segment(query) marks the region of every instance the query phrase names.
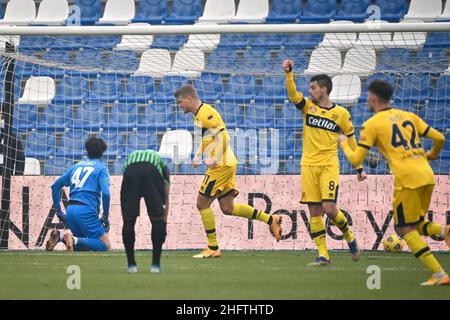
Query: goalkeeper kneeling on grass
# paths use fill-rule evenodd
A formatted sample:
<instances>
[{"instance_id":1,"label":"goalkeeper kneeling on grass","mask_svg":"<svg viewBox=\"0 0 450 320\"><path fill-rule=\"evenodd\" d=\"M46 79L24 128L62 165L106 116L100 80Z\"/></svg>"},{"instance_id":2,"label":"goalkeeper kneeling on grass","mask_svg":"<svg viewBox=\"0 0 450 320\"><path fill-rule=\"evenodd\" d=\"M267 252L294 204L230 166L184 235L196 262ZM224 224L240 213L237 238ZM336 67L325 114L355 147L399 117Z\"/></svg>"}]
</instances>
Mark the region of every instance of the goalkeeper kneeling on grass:
<instances>
[{"instance_id":1,"label":"goalkeeper kneeling on grass","mask_svg":"<svg viewBox=\"0 0 450 320\"><path fill-rule=\"evenodd\" d=\"M88 250L97 251L111 251L111 246L108 234L109 228L109 224L108 217L110 205L109 175L108 170L104 163L100 160L107 147L105 142L101 138L91 137L84 143L88 158L81 161L74 165L63 175L54 182L52 186L52 191L53 207L56 211L59 218L66 223L70 230L59 231L55 229L51 232L50 237L46 244L46 250L50 251L53 250L57 243L61 241L65 243L67 251L84 251ZM66 215L61 209L61 188L70 186L70 199ZM103 214L101 218L98 216L100 204L100 197L102 198Z\"/></svg>"}]
</instances>

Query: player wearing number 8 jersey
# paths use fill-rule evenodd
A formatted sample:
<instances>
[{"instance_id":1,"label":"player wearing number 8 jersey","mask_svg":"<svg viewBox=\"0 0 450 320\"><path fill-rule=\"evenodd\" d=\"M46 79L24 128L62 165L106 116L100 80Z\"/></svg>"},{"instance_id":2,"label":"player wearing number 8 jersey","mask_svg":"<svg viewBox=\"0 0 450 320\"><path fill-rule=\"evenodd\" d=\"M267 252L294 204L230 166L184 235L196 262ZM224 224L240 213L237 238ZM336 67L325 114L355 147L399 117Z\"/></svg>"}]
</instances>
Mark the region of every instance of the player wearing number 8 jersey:
<instances>
[{"instance_id":1,"label":"player wearing number 8 jersey","mask_svg":"<svg viewBox=\"0 0 450 320\"><path fill-rule=\"evenodd\" d=\"M395 224L414 255L429 268L433 275L429 280L421 285L449 285L449 278L421 236L432 236L445 239L450 246L449 226L445 227L427 220L424 215L428 212L435 181L433 172L427 160L436 160L445 140L442 134L429 126L419 117L412 113L392 108L389 102L393 92L392 86L388 82L377 80L369 84L368 103L370 110L376 114L365 122L362 128L358 146L354 151L349 147L346 136L339 137L343 149L350 162L355 165L360 165L371 147L375 145L387 160L394 177L394 194L393 207ZM427 137L434 141L433 148L426 154L420 142L420 137Z\"/></svg>"}]
</instances>

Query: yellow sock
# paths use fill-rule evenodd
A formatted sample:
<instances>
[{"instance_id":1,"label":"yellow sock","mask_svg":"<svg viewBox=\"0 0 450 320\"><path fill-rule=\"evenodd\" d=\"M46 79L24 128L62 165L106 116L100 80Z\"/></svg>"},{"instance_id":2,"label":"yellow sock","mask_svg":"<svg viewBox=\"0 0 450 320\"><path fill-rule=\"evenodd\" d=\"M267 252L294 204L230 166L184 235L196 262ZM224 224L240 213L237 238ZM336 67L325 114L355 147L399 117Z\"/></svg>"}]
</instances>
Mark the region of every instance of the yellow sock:
<instances>
[{"instance_id":1,"label":"yellow sock","mask_svg":"<svg viewBox=\"0 0 450 320\"><path fill-rule=\"evenodd\" d=\"M326 245L326 234L325 225L321 216L319 217L311 217L310 227L313 239L318 249L319 255L327 259L330 259Z\"/></svg>"},{"instance_id":2,"label":"yellow sock","mask_svg":"<svg viewBox=\"0 0 450 320\"><path fill-rule=\"evenodd\" d=\"M428 267L428 268L433 274L438 273L443 271L442 267L432 253L430 249L424 240L420 236L418 231L412 231L403 237L412 252L422 263Z\"/></svg>"},{"instance_id":3,"label":"yellow sock","mask_svg":"<svg viewBox=\"0 0 450 320\"><path fill-rule=\"evenodd\" d=\"M234 216L238 216L246 218L250 220L252 219L255 220L262 221L268 224L272 221L271 216L268 214L262 211L260 211L246 204L234 204L232 213Z\"/></svg>"},{"instance_id":4,"label":"yellow sock","mask_svg":"<svg viewBox=\"0 0 450 320\"><path fill-rule=\"evenodd\" d=\"M216 231L215 226L215 217L212 209L211 208L207 208L207 209L200 210L201 219L207 235L208 243L208 247L213 250L217 250L218 248L218 244Z\"/></svg>"},{"instance_id":5,"label":"yellow sock","mask_svg":"<svg viewBox=\"0 0 450 320\"><path fill-rule=\"evenodd\" d=\"M336 217L333 222L340 229L343 234L344 238L348 243L353 241L355 238L348 225L347 219L343 213L340 209L338 209L338 213Z\"/></svg>"},{"instance_id":6,"label":"yellow sock","mask_svg":"<svg viewBox=\"0 0 450 320\"><path fill-rule=\"evenodd\" d=\"M425 220L418 224L417 229L420 235L428 236L441 237L443 236L443 228L440 224L434 223L428 220Z\"/></svg>"}]
</instances>

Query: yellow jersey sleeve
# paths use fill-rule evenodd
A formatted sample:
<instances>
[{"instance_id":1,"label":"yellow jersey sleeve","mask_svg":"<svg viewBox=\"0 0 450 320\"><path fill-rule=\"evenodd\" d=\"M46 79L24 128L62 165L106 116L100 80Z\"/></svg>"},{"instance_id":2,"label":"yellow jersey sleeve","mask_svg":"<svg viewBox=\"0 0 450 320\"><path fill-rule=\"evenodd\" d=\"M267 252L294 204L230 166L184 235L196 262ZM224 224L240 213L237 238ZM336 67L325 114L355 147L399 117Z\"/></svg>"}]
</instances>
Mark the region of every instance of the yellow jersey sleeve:
<instances>
[{"instance_id":1,"label":"yellow jersey sleeve","mask_svg":"<svg viewBox=\"0 0 450 320\"><path fill-rule=\"evenodd\" d=\"M426 124L426 122L421 118L415 114L411 112L410 116L412 119L416 128L417 128L418 132L420 136L426 136L430 128L430 126Z\"/></svg>"},{"instance_id":2,"label":"yellow jersey sleeve","mask_svg":"<svg viewBox=\"0 0 450 320\"><path fill-rule=\"evenodd\" d=\"M312 103L308 98L304 97L304 95L300 92L298 92L295 84L294 79L293 72L290 72L286 73L286 86L288 93L289 98L291 102L295 105L297 109L301 110L305 114L310 107L311 107Z\"/></svg>"},{"instance_id":3,"label":"yellow jersey sleeve","mask_svg":"<svg viewBox=\"0 0 450 320\"><path fill-rule=\"evenodd\" d=\"M366 121L363 125L363 126L360 133L360 140L358 144L358 146L360 146L364 148L369 149L376 144L376 140L377 138L375 130L371 121Z\"/></svg>"},{"instance_id":4,"label":"yellow jersey sleeve","mask_svg":"<svg viewBox=\"0 0 450 320\"><path fill-rule=\"evenodd\" d=\"M353 125L351 119L350 113L345 109L344 108L343 117L343 121L341 129L344 135L345 135L348 137L352 136L355 133Z\"/></svg>"},{"instance_id":5,"label":"yellow jersey sleeve","mask_svg":"<svg viewBox=\"0 0 450 320\"><path fill-rule=\"evenodd\" d=\"M218 113L213 111L214 110L206 109L205 107L205 110L201 110L202 112L198 116L200 123L201 127L205 130L205 129L210 131L213 135L216 135L220 131L225 129L225 125L223 121Z\"/></svg>"}]
</instances>

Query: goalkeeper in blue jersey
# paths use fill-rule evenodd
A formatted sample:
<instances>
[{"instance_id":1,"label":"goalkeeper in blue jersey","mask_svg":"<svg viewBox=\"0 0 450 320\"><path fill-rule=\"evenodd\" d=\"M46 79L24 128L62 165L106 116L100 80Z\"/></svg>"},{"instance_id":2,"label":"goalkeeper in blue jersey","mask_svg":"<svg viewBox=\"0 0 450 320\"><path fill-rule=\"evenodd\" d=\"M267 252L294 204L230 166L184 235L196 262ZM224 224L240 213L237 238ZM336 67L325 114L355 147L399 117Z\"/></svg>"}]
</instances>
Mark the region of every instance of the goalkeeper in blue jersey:
<instances>
[{"instance_id":1,"label":"goalkeeper in blue jersey","mask_svg":"<svg viewBox=\"0 0 450 320\"><path fill-rule=\"evenodd\" d=\"M109 224L108 217L110 205L109 175L107 167L100 160L107 147L103 140L95 137L91 137L85 143L88 159L84 159L73 166L63 175L52 184L52 190L53 208L56 210L58 217L66 223L70 229L64 231L52 230L50 237L46 245L46 250L51 251L59 241L63 241L66 245L67 251L84 251L88 250L97 251L111 251L111 246L108 234L109 228ZM70 199L66 215L61 209L60 201L61 188L70 186ZM100 197L102 198L103 214L99 220Z\"/></svg>"}]
</instances>

